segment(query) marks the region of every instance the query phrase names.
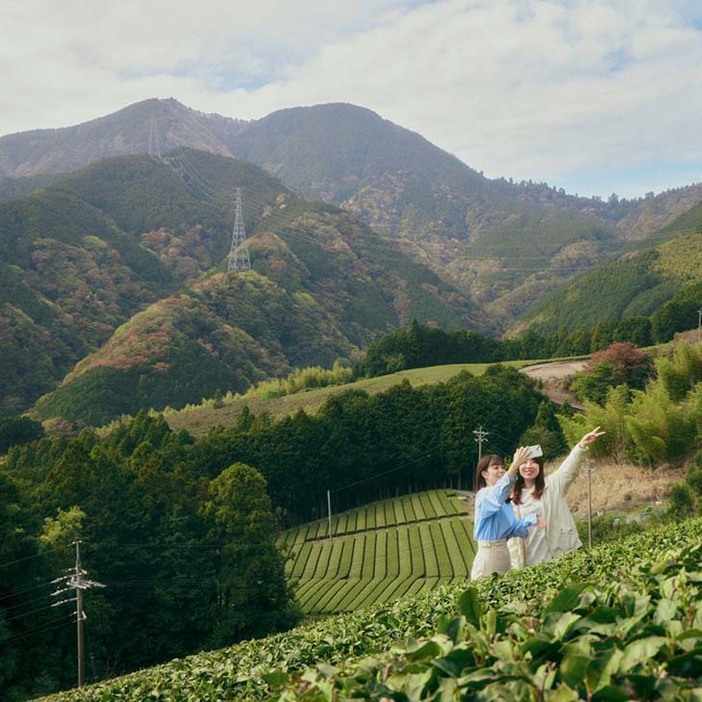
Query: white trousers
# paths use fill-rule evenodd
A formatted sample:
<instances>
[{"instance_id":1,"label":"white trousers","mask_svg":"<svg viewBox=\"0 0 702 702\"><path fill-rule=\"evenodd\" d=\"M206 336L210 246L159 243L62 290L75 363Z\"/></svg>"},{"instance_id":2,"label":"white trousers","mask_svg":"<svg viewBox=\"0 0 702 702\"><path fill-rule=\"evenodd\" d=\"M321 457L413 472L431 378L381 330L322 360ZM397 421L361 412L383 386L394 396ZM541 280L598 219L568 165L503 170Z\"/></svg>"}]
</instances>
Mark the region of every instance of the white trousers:
<instances>
[{"instance_id":1,"label":"white trousers","mask_svg":"<svg viewBox=\"0 0 702 702\"><path fill-rule=\"evenodd\" d=\"M508 551L506 540L498 541L478 541L478 549L473 562L471 570L471 579L474 580L480 577L489 576L494 572L501 573L505 573L509 571L511 566L509 549Z\"/></svg>"}]
</instances>

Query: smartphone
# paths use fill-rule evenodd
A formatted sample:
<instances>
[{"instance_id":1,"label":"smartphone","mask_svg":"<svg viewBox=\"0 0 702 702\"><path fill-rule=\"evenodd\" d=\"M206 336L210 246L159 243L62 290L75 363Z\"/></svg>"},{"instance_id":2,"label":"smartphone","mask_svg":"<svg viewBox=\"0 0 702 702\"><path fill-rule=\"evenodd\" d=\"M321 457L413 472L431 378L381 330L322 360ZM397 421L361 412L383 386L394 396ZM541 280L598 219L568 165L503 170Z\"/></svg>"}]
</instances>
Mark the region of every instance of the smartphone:
<instances>
[{"instance_id":1,"label":"smartphone","mask_svg":"<svg viewBox=\"0 0 702 702\"><path fill-rule=\"evenodd\" d=\"M540 445L532 445L528 446L529 452L526 458L535 458L542 457L543 453L542 449Z\"/></svg>"}]
</instances>

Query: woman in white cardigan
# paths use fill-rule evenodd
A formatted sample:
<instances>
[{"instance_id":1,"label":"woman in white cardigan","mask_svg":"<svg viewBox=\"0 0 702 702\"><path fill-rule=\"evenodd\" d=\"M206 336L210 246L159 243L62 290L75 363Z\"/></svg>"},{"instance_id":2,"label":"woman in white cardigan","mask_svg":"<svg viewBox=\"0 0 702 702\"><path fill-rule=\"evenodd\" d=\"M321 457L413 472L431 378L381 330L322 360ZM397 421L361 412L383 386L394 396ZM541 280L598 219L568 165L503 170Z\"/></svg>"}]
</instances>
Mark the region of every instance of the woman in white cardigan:
<instances>
[{"instance_id":1,"label":"woman in white cardigan","mask_svg":"<svg viewBox=\"0 0 702 702\"><path fill-rule=\"evenodd\" d=\"M520 464L511 496L516 518L523 519L534 513L546 526L542 529L530 528L526 537L510 539L509 545L512 567L521 567L551 560L566 552L576 549L582 545L571 513L566 501L566 493L578 474L589 446L605 433L598 427L584 435L554 473L544 476L544 457L529 459Z\"/></svg>"}]
</instances>

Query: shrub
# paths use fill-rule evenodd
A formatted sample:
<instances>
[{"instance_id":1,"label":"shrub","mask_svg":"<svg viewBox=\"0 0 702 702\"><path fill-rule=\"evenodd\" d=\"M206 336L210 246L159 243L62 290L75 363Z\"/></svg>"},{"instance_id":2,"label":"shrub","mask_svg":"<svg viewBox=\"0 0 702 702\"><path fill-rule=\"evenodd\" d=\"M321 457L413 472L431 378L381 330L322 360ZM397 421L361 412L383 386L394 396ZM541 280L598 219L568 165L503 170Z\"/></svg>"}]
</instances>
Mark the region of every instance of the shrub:
<instances>
[{"instance_id":1,"label":"shrub","mask_svg":"<svg viewBox=\"0 0 702 702\"><path fill-rule=\"evenodd\" d=\"M646 529L645 525L642 521L627 519L611 514L594 516L591 521L592 529L592 541L593 545L621 539L632 534L640 533ZM588 537L588 525L587 520L581 520L576 523L579 536L583 543L587 545Z\"/></svg>"},{"instance_id":2,"label":"shrub","mask_svg":"<svg viewBox=\"0 0 702 702\"><path fill-rule=\"evenodd\" d=\"M695 513L695 509L696 501L692 490L688 484L681 483L672 486L668 494L669 504L667 514L673 521L682 521Z\"/></svg>"},{"instance_id":3,"label":"shrub","mask_svg":"<svg viewBox=\"0 0 702 702\"><path fill-rule=\"evenodd\" d=\"M625 421L635 450L635 458L640 462L660 462L680 460L694 450L698 441L697 425L698 419L695 406L688 403L673 403L662 384L656 383L650 386L648 392L635 392L631 406L631 412Z\"/></svg>"},{"instance_id":4,"label":"shrub","mask_svg":"<svg viewBox=\"0 0 702 702\"><path fill-rule=\"evenodd\" d=\"M671 398L677 401L683 400L698 381L702 380L702 356L700 352L702 348L696 349L686 344L678 344L675 348L672 359L660 357L655 362L657 376L664 385Z\"/></svg>"},{"instance_id":5,"label":"shrub","mask_svg":"<svg viewBox=\"0 0 702 702\"><path fill-rule=\"evenodd\" d=\"M593 355L581 372L577 374L571 384L571 390L582 400L590 400L602 405L606 399L609 388L624 385L630 388L642 390L654 374L654 366L652 361L646 353L630 342L618 342L612 344L606 349Z\"/></svg>"}]
</instances>

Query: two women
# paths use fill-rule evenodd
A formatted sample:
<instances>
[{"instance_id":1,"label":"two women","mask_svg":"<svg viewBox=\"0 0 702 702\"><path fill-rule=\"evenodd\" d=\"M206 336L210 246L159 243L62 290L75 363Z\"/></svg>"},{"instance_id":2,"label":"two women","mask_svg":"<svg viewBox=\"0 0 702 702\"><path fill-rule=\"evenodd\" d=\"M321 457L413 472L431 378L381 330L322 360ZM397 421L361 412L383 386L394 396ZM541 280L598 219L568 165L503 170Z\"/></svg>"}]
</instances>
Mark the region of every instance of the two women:
<instances>
[{"instance_id":1,"label":"two women","mask_svg":"<svg viewBox=\"0 0 702 702\"><path fill-rule=\"evenodd\" d=\"M519 447L514 455L514 459L508 471L505 470L502 458L496 455L488 455L481 458L476 470L477 493L475 498L474 539L477 543L478 549L473 562L471 573L472 580L495 572L502 573L509 571L511 565L507 539L514 536L527 538L529 526L542 525L535 511L519 519L515 515L514 509L508 501L520 465L524 464L528 455L528 447Z\"/></svg>"},{"instance_id":2,"label":"two women","mask_svg":"<svg viewBox=\"0 0 702 702\"><path fill-rule=\"evenodd\" d=\"M479 462L476 471L478 493L475 499L474 538L478 545L471 572L472 579L498 572L503 573L513 568L551 560L566 552L578 548L581 544L574 521L566 501L567 491L577 476L589 446L605 433L597 427L583 436L554 473L544 477L544 458L530 456L530 447L518 447L509 470L505 471L502 459L495 455L484 456Z\"/></svg>"}]
</instances>

